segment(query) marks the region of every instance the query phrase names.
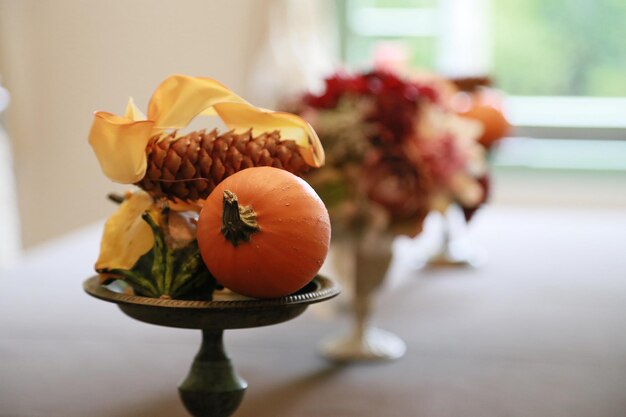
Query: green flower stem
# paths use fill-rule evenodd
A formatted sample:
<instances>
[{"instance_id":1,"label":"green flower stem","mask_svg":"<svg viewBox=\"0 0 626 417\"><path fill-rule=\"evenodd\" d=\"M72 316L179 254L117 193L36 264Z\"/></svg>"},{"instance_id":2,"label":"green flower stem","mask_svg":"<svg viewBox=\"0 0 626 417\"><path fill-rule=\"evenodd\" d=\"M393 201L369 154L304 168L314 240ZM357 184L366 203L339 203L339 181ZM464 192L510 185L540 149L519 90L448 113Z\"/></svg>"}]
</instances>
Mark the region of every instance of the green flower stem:
<instances>
[{"instance_id":1,"label":"green flower stem","mask_svg":"<svg viewBox=\"0 0 626 417\"><path fill-rule=\"evenodd\" d=\"M159 293L157 289L152 282L141 275L133 271L124 269L111 269L109 270L103 270L97 272L105 272L120 275L130 284L132 285L135 290L139 289L140 295L144 295L150 297L158 297Z\"/></svg>"},{"instance_id":2,"label":"green flower stem","mask_svg":"<svg viewBox=\"0 0 626 417\"><path fill-rule=\"evenodd\" d=\"M172 298L184 298L193 293L196 297L195 299L211 300L213 292L217 286L215 280L207 269L198 271L188 279L178 288L177 292L172 292Z\"/></svg>"},{"instance_id":3,"label":"green flower stem","mask_svg":"<svg viewBox=\"0 0 626 417\"><path fill-rule=\"evenodd\" d=\"M166 250L164 239L159 226L155 222L149 214L146 212L142 214L143 220L151 227L154 237L154 245L153 252L154 256L151 270L152 274L152 278L156 284L159 294L166 294L164 291L164 277L165 275L163 269L165 265L164 259Z\"/></svg>"},{"instance_id":4,"label":"green flower stem","mask_svg":"<svg viewBox=\"0 0 626 417\"><path fill-rule=\"evenodd\" d=\"M173 278L174 262L174 251L168 246L166 246L166 252L165 256L166 260L165 265L165 272L163 278L163 295L171 295L171 290Z\"/></svg>"},{"instance_id":5,"label":"green flower stem","mask_svg":"<svg viewBox=\"0 0 626 417\"><path fill-rule=\"evenodd\" d=\"M162 285L163 289L163 295L170 296L174 272L175 260L175 252L172 248L172 240L169 231L169 215L170 211L169 206L165 205L161 212L162 224L159 230L160 235L163 236L165 255L165 269L163 277L162 276L163 281Z\"/></svg>"},{"instance_id":6,"label":"green flower stem","mask_svg":"<svg viewBox=\"0 0 626 417\"><path fill-rule=\"evenodd\" d=\"M174 283L171 289L172 294L177 293L181 287L182 287L191 279L197 274L198 267L200 262L198 249L196 247L195 250L188 254L185 261L183 262L179 271L174 281Z\"/></svg>"}]
</instances>

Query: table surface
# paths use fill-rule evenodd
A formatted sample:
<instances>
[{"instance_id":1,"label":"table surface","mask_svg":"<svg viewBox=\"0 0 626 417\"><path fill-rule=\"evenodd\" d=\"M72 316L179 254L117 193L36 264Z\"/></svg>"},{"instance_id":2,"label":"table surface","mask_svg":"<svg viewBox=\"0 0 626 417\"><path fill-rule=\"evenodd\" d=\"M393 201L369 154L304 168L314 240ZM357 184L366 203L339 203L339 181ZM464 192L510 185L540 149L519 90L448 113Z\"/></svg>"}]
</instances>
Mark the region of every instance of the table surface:
<instances>
[{"instance_id":1,"label":"table surface","mask_svg":"<svg viewBox=\"0 0 626 417\"><path fill-rule=\"evenodd\" d=\"M472 239L490 255L487 263L478 268L415 268L420 243L402 239L396 242L394 260L386 283L376 296L374 321L379 326L404 338L409 349L403 359L388 363L337 365L326 361L316 352L321 339L348 327L349 319L336 313L345 302L341 299L311 308L295 320L271 327L226 331L226 346L238 371L250 385L236 417L347 417L352 416L419 417L516 417L520 416L581 417L624 417L626 411L626 213L617 211L492 207L480 212L472 228ZM97 254L101 225L95 225L31 251L17 268L2 273L0 299L0 417L186 417L175 388L186 373L201 340L199 331L164 328L140 323L124 316L115 306L89 297L82 292L81 282L92 274L92 266Z\"/></svg>"}]
</instances>

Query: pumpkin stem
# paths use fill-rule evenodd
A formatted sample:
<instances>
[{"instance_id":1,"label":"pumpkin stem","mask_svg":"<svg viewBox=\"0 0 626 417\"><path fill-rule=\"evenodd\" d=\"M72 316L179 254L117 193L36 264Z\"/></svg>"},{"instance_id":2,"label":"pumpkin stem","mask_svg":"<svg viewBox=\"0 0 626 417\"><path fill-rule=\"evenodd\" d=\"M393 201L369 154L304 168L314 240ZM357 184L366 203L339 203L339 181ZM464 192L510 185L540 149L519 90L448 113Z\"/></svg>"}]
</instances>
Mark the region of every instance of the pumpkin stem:
<instances>
[{"instance_id":1,"label":"pumpkin stem","mask_svg":"<svg viewBox=\"0 0 626 417\"><path fill-rule=\"evenodd\" d=\"M251 206L239 206L237 196L232 192L228 190L224 190L223 195L223 211L221 232L227 240L237 247L240 242L249 242L252 234L259 231L256 214Z\"/></svg>"}]
</instances>

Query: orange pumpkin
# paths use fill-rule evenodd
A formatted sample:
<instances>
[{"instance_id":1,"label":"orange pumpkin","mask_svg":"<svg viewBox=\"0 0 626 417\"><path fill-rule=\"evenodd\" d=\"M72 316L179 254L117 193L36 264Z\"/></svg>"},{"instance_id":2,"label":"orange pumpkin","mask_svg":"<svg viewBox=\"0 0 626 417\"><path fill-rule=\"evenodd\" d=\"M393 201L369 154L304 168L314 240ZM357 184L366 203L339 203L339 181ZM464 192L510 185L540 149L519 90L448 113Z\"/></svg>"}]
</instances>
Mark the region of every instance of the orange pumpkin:
<instances>
[{"instance_id":1,"label":"orange pumpkin","mask_svg":"<svg viewBox=\"0 0 626 417\"><path fill-rule=\"evenodd\" d=\"M233 291L246 296L264 298L285 296L302 288L317 274L327 254L330 241L330 220L325 205L309 184L300 178L284 170L268 167L255 167L240 171L225 179L214 189L205 202L198 219L197 238L203 260L218 282Z\"/></svg>"}]
</instances>

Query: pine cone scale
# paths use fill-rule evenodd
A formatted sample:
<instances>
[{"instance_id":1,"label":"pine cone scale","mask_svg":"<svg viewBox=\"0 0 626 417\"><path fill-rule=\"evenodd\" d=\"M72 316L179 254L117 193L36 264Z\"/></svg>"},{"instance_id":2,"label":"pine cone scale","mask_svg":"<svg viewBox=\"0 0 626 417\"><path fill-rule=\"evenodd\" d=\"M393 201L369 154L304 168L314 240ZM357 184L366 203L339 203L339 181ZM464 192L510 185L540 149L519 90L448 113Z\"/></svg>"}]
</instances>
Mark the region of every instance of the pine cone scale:
<instances>
[{"instance_id":1,"label":"pine cone scale","mask_svg":"<svg viewBox=\"0 0 626 417\"><path fill-rule=\"evenodd\" d=\"M154 137L149 143L146 150L148 163L145 177L136 184L157 198L163 197L186 201L206 198L220 181L238 171L255 166L271 166L287 170L297 175L308 171L308 166L302 158L294 141L288 140L282 141L278 132L264 133L254 137L250 131L239 134L232 132L227 132L221 135L214 129L208 133L202 130L177 138L174 133L161 137Z\"/></svg>"}]
</instances>

